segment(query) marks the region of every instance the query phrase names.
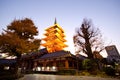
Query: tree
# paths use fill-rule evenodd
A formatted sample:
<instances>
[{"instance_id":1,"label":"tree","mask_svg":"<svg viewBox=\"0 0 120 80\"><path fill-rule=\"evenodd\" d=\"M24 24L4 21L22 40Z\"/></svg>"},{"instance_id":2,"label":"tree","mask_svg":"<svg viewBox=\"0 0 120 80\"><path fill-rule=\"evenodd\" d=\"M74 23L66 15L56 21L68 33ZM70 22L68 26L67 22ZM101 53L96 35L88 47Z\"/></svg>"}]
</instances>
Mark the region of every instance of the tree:
<instances>
[{"instance_id":1,"label":"tree","mask_svg":"<svg viewBox=\"0 0 120 80\"><path fill-rule=\"evenodd\" d=\"M37 27L36 27L31 19L25 18L26 19L19 20L15 20L9 25L8 25L6 30L4 30L4 31L0 36L0 52L3 53L9 53L9 55L13 55L17 57L18 58L22 57L21 56L21 54L26 53L27 53L38 50L38 49L40 45L40 39L35 39L35 36L39 35L38 34Z\"/></svg>"},{"instance_id":2,"label":"tree","mask_svg":"<svg viewBox=\"0 0 120 80\"><path fill-rule=\"evenodd\" d=\"M92 20L84 19L82 24L81 27L76 29L76 33L73 37L73 41L74 41L75 48L77 48L77 51L75 52L79 53L81 51L87 55L89 57L87 58L93 59L94 57L92 56L94 56L93 52L95 51L100 52L103 50L103 43L101 39L101 37L100 30L97 28L93 27L93 25L91 21Z\"/></svg>"}]
</instances>

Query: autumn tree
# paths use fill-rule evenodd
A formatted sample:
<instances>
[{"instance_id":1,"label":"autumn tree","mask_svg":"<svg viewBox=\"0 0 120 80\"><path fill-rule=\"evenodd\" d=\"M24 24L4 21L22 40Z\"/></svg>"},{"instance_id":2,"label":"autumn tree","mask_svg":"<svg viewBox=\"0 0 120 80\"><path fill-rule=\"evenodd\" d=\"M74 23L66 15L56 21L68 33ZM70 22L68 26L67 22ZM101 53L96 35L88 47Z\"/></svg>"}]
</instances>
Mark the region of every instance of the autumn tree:
<instances>
[{"instance_id":1,"label":"autumn tree","mask_svg":"<svg viewBox=\"0 0 120 80\"><path fill-rule=\"evenodd\" d=\"M81 51L87 55L89 59L93 59L94 58L94 54L93 54L95 51L100 52L103 50L103 43L101 37L100 30L99 29L94 27L91 21L92 20L84 19L82 23L81 27L76 29L76 33L73 37L73 39L74 43L76 50L77 48L76 53L82 52Z\"/></svg>"},{"instance_id":2,"label":"autumn tree","mask_svg":"<svg viewBox=\"0 0 120 80\"><path fill-rule=\"evenodd\" d=\"M28 18L24 18L26 19L18 20L14 20L9 26L8 24L6 31L5 29L3 33L1 33L0 38L0 52L3 53L9 53L9 55L13 55L18 57L16 58L20 58L21 56L21 54L26 53L27 53L38 50L38 49L40 45L40 39L35 39L35 35L36 36L38 35L38 31L36 26L34 24L32 20Z\"/></svg>"}]
</instances>

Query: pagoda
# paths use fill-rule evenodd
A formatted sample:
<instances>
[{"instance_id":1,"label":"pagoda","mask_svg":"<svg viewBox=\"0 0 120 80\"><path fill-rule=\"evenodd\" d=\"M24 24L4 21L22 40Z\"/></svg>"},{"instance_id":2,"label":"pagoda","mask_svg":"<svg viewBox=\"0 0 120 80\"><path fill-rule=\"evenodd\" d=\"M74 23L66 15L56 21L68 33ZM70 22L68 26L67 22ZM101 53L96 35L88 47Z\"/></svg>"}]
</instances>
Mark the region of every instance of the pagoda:
<instances>
[{"instance_id":1,"label":"pagoda","mask_svg":"<svg viewBox=\"0 0 120 80\"><path fill-rule=\"evenodd\" d=\"M45 43L41 45L45 47L46 47L48 52L50 53L62 50L66 47L68 46L64 43L67 41L63 38L65 38L64 31L57 23L56 18L54 24L55 25L48 27L49 28L45 29L46 33L44 34L46 37L42 39L43 41L44 39Z\"/></svg>"}]
</instances>

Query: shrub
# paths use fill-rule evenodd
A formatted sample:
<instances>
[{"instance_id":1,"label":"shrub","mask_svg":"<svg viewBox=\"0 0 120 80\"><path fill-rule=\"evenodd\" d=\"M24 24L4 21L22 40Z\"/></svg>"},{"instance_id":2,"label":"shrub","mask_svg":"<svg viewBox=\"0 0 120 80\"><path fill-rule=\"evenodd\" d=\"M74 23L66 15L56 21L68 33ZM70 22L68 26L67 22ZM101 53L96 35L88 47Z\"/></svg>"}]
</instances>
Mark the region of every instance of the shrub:
<instances>
[{"instance_id":1,"label":"shrub","mask_svg":"<svg viewBox=\"0 0 120 80\"><path fill-rule=\"evenodd\" d=\"M114 76L115 74L115 69L111 67L108 67L104 68L105 73L110 76Z\"/></svg>"},{"instance_id":2,"label":"shrub","mask_svg":"<svg viewBox=\"0 0 120 80\"><path fill-rule=\"evenodd\" d=\"M91 74L87 71L83 71L79 73L81 74L79 75L85 76L89 76Z\"/></svg>"},{"instance_id":3,"label":"shrub","mask_svg":"<svg viewBox=\"0 0 120 80\"><path fill-rule=\"evenodd\" d=\"M83 69L88 70L91 68L91 64L92 64L90 59L85 59L82 63L82 65Z\"/></svg>"},{"instance_id":4,"label":"shrub","mask_svg":"<svg viewBox=\"0 0 120 80\"><path fill-rule=\"evenodd\" d=\"M74 69L62 69L64 70L59 70L57 74L64 75L75 75L76 74L76 70Z\"/></svg>"},{"instance_id":5,"label":"shrub","mask_svg":"<svg viewBox=\"0 0 120 80\"><path fill-rule=\"evenodd\" d=\"M89 72L98 70L98 66L95 60L91 59L85 59L82 63L82 65L83 69L89 71Z\"/></svg>"}]
</instances>

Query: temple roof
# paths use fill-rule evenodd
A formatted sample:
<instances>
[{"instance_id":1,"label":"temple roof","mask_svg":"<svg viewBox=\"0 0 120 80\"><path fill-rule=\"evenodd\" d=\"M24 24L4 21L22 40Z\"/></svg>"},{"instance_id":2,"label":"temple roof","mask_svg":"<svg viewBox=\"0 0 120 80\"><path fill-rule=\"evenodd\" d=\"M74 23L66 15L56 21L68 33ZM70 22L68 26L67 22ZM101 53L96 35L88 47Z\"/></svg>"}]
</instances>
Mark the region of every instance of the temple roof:
<instances>
[{"instance_id":1,"label":"temple roof","mask_svg":"<svg viewBox=\"0 0 120 80\"><path fill-rule=\"evenodd\" d=\"M21 59L27 59L28 57L28 59L32 57L38 57L43 55L47 53L48 53L46 48L41 49L39 51L33 52L32 52L22 56Z\"/></svg>"},{"instance_id":2,"label":"temple roof","mask_svg":"<svg viewBox=\"0 0 120 80\"><path fill-rule=\"evenodd\" d=\"M76 57L80 59L78 60L83 60L88 58L80 54L76 54Z\"/></svg>"},{"instance_id":3,"label":"temple roof","mask_svg":"<svg viewBox=\"0 0 120 80\"><path fill-rule=\"evenodd\" d=\"M0 65L11 65L16 63L16 60L14 59L0 59Z\"/></svg>"},{"instance_id":4,"label":"temple roof","mask_svg":"<svg viewBox=\"0 0 120 80\"><path fill-rule=\"evenodd\" d=\"M41 60L46 59L52 59L60 57L62 58L63 57L76 57L68 51L60 50L62 51L58 51L51 53L53 54L46 54L38 58L37 60L39 59L43 59Z\"/></svg>"}]
</instances>

